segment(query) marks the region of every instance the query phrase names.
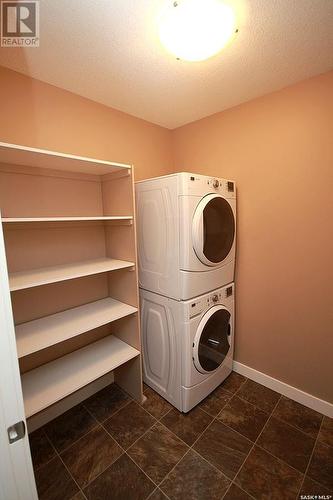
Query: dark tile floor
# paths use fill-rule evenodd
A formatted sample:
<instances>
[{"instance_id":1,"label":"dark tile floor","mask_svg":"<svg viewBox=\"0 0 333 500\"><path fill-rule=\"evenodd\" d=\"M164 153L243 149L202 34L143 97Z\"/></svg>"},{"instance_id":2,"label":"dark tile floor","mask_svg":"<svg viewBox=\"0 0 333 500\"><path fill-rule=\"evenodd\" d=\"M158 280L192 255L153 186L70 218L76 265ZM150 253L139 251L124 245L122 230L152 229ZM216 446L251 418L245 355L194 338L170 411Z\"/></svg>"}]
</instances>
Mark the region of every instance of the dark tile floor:
<instances>
[{"instance_id":1,"label":"dark tile floor","mask_svg":"<svg viewBox=\"0 0 333 500\"><path fill-rule=\"evenodd\" d=\"M132 500L161 500L165 499L194 500L298 499L302 495L330 495L333 491L333 420L284 397L279 394L233 372L224 383L187 415L183 415L148 387L144 389L147 400L141 405L132 400L115 385L110 386L30 435L30 440L37 486L40 500L107 500L111 499Z\"/></svg>"}]
</instances>

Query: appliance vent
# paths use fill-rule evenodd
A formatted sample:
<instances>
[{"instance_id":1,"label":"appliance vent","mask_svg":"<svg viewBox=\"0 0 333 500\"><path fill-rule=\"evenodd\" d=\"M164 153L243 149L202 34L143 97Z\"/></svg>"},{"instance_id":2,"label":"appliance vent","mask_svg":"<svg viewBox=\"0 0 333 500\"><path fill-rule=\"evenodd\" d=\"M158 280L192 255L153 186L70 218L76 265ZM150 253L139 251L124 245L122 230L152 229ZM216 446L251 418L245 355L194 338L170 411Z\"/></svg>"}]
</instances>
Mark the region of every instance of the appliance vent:
<instances>
[{"instance_id":1,"label":"appliance vent","mask_svg":"<svg viewBox=\"0 0 333 500\"><path fill-rule=\"evenodd\" d=\"M227 183L227 187L229 192L234 192L234 182L228 181Z\"/></svg>"},{"instance_id":2,"label":"appliance vent","mask_svg":"<svg viewBox=\"0 0 333 500\"><path fill-rule=\"evenodd\" d=\"M226 290L226 297L230 297L233 293L233 291L232 287L228 287Z\"/></svg>"}]
</instances>

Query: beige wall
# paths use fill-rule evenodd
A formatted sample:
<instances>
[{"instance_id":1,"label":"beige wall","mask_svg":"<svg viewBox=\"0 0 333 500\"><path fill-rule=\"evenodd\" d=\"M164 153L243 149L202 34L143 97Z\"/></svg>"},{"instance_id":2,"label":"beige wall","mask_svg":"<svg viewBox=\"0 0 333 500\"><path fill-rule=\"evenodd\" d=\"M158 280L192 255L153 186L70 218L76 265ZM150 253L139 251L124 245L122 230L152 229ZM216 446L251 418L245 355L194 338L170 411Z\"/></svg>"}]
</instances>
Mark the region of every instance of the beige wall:
<instances>
[{"instance_id":1,"label":"beige wall","mask_svg":"<svg viewBox=\"0 0 333 500\"><path fill-rule=\"evenodd\" d=\"M323 399L333 402L333 234L332 230L333 208L333 71L180 128L173 132L175 171L186 170L235 179L238 187L238 223L236 360Z\"/></svg>"},{"instance_id":2,"label":"beige wall","mask_svg":"<svg viewBox=\"0 0 333 500\"><path fill-rule=\"evenodd\" d=\"M6 69L0 67L0 140L135 164L137 179L170 173L175 163L175 171L186 170L236 179L238 188L237 319L236 357L238 361L328 401L333 401L332 367L333 331L332 221L333 211L333 71L178 129L172 132Z\"/></svg>"},{"instance_id":3,"label":"beige wall","mask_svg":"<svg viewBox=\"0 0 333 500\"><path fill-rule=\"evenodd\" d=\"M0 67L0 141L9 142L87 156L134 164L136 180L172 171L171 131L125 114L58 88L30 78L13 71Z\"/></svg>"}]
</instances>

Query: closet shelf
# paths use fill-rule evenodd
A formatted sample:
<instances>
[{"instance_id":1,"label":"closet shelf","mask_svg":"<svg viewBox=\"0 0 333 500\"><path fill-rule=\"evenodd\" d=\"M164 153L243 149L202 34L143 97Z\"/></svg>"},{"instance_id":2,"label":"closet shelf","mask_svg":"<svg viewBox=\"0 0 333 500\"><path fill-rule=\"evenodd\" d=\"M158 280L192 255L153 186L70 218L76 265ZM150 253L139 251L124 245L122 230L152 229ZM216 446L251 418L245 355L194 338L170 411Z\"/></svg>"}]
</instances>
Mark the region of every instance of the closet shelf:
<instances>
[{"instance_id":1,"label":"closet shelf","mask_svg":"<svg viewBox=\"0 0 333 500\"><path fill-rule=\"evenodd\" d=\"M2 218L2 223L19 223L40 222L64 222L97 221L132 221L134 216L94 216L90 217L88 216L86 217L45 217L23 218L5 218L7 217Z\"/></svg>"},{"instance_id":2,"label":"closet shelf","mask_svg":"<svg viewBox=\"0 0 333 500\"><path fill-rule=\"evenodd\" d=\"M69 154L14 144L0 142L0 162L15 165L20 165L48 169L52 169L73 172L78 172L98 175L102 175L126 169L131 169L131 165L106 161L88 157L85 157Z\"/></svg>"},{"instance_id":3,"label":"closet shelf","mask_svg":"<svg viewBox=\"0 0 333 500\"><path fill-rule=\"evenodd\" d=\"M42 318L28 322L16 326L16 336L18 356L20 358L62 342L79 335L137 312L137 308L131 306L110 298L109 297Z\"/></svg>"},{"instance_id":4,"label":"closet shelf","mask_svg":"<svg viewBox=\"0 0 333 500\"><path fill-rule=\"evenodd\" d=\"M134 348L114 336L109 336L56 360L41 366L22 375L22 386L26 416L27 418L39 412L90 383L134 358L139 356L140 352Z\"/></svg>"},{"instance_id":5,"label":"closet shelf","mask_svg":"<svg viewBox=\"0 0 333 500\"><path fill-rule=\"evenodd\" d=\"M9 278L10 290L13 291L25 289L34 287L58 282L95 274L133 267L135 264L131 262L107 258L102 258L98 259L56 266L34 269L26 271L17 272L9 274Z\"/></svg>"}]
</instances>

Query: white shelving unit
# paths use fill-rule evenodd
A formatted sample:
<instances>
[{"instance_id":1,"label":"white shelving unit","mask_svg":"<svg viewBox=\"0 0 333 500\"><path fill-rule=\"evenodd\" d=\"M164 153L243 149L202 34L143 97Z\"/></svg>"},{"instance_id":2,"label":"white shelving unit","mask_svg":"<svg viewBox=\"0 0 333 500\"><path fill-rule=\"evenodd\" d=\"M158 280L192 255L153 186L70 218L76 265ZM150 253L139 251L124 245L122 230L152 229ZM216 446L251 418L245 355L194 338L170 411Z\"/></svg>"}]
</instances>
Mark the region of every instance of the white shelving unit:
<instances>
[{"instance_id":1,"label":"white shelving unit","mask_svg":"<svg viewBox=\"0 0 333 500\"><path fill-rule=\"evenodd\" d=\"M107 258L99 259L74 263L69 264L18 272L9 274L10 291L15 291L44 285L68 280L90 275L118 270L128 268L133 268L135 262L130 262Z\"/></svg>"},{"instance_id":2,"label":"white shelving unit","mask_svg":"<svg viewBox=\"0 0 333 500\"><path fill-rule=\"evenodd\" d=\"M140 352L117 338L110 336L96 342L56 360L28 372L22 376L22 384L26 415L28 418L60 400L107 373L117 368L132 359L140 355Z\"/></svg>"},{"instance_id":3,"label":"white shelving unit","mask_svg":"<svg viewBox=\"0 0 333 500\"><path fill-rule=\"evenodd\" d=\"M133 169L130 165L0 142L0 205L5 243L9 286L12 297L12 309L26 416L36 429L40 411L44 422L52 418L53 405L72 400L69 396L75 396L76 403L82 399L89 383L89 394L93 392L94 382L100 388L100 378L113 372L114 381L139 402L142 398L141 349L138 308L138 286L136 249Z\"/></svg>"}]
</instances>

